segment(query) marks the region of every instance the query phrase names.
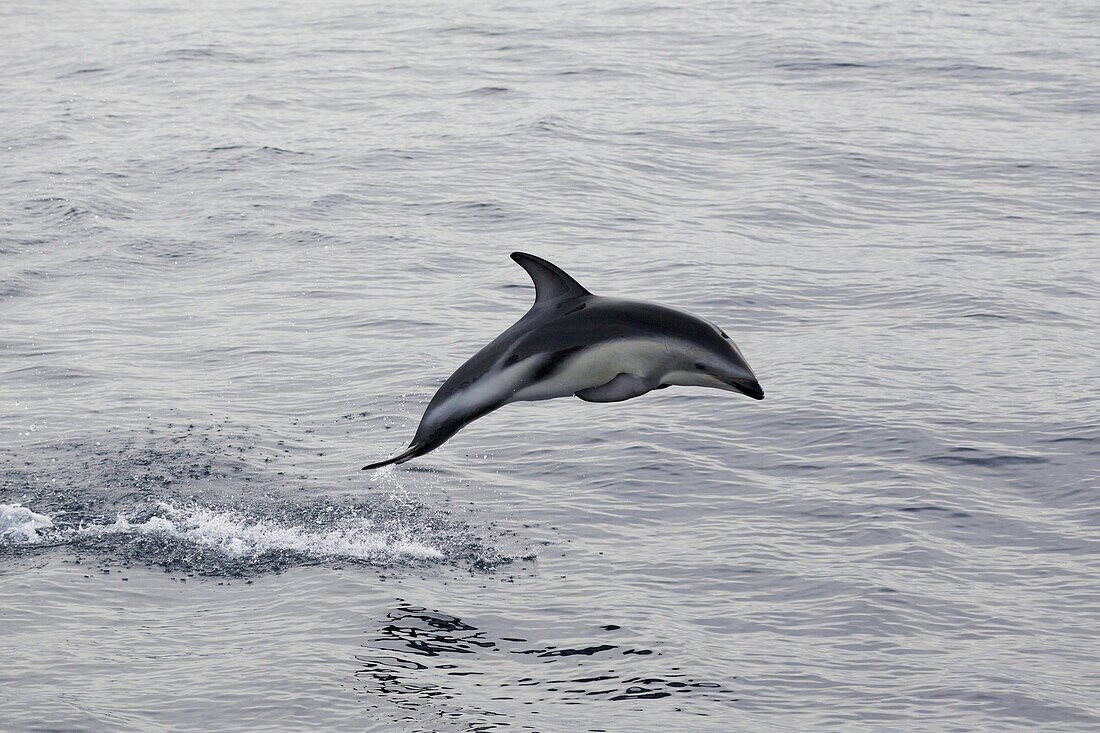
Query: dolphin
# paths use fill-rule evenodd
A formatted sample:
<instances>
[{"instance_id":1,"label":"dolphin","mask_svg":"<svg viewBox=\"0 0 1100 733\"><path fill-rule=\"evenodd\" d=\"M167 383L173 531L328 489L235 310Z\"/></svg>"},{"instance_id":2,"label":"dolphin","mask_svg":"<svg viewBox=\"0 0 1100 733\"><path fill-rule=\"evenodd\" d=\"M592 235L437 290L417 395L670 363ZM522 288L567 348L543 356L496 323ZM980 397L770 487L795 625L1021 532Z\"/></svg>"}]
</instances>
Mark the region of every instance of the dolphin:
<instances>
[{"instance_id":1,"label":"dolphin","mask_svg":"<svg viewBox=\"0 0 1100 733\"><path fill-rule=\"evenodd\" d=\"M737 392L762 401L763 389L737 346L723 330L708 321L672 307L652 303L593 295L558 266L531 254L515 251L510 257L530 275L535 287L535 303L524 316L462 365L434 394L407 449L391 458L365 466L363 470L403 463L434 450L471 422L509 403L574 396L589 402L619 402L674 385L708 387Z\"/></svg>"}]
</instances>

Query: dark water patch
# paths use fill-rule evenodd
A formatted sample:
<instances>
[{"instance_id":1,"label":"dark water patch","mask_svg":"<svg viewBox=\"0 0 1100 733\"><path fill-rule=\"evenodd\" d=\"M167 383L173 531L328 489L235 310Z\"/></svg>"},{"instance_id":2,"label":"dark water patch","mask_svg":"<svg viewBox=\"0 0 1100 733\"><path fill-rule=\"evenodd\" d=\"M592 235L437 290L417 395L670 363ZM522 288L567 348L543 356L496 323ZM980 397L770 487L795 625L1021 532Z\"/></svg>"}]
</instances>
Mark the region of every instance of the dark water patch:
<instances>
[{"instance_id":1,"label":"dark water patch","mask_svg":"<svg viewBox=\"0 0 1100 733\"><path fill-rule=\"evenodd\" d=\"M309 165L314 161L314 156L308 151L296 150L268 145L248 145L231 144L206 148L175 160L166 166L165 171L177 176L184 177L213 173L238 175L257 166L283 166L296 170Z\"/></svg>"},{"instance_id":2,"label":"dark water patch","mask_svg":"<svg viewBox=\"0 0 1100 733\"><path fill-rule=\"evenodd\" d=\"M822 60L802 60L800 61L792 61L782 62L775 64L775 68L791 71L807 71L816 72L834 70L875 68L875 65L866 63Z\"/></svg>"},{"instance_id":3,"label":"dark water patch","mask_svg":"<svg viewBox=\"0 0 1100 733\"><path fill-rule=\"evenodd\" d=\"M260 151L267 152L276 155L306 155L306 151L299 151L273 146L264 145L259 148Z\"/></svg>"},{"instance_id":4,"label":"dark water patch","mask_svg":"<svg viewBox=\"0 0 1100 733\"><path fill-rule=\"evenodd\" d=\"M210 255L217 246L209 242L173 237L150 237L125 243L127 255L156 260L174 262L194 262Z\"/></svg>"},{"instance_id":5,"label":"dark water patch","mask_svg":"<svg viewBox=\"0 0 1100 733\"><path fill-rule=\"evenodd\" d=\"M382 620L379 630L356 658L363 666L355 673L358 681L368 684L367 691L385 696L401 707L412 710L423 704L457 705L472 688L489 687L497 691L492 700L525 704L549 697L567 704L598 700L617 703L661 700L665 698L702 697L723 704L735 702L733 691L720 682L700 678L675 665L661 665L660 652L627 644L591 643L567 647L552 645L530 646L532 639L505 634L495 635L463 618L403 601ZM606 636L623 631L619 625L605 624L596 634ZM532 658L538 665L517 664L508 658L513 655Z\"/></svg>"},{"instance_id":6,"label":"dark water patch","mask_svg":"<svg viewBox=\"0 0 1100 733\"><path fill-rule=\"evenodd\" d=\"M467 25L449 25L435 29L435 33L445 34L468 35L484 37L497 37L507 35L511 33L519 34L519 29L509 29L497 28L481 25Z\"/></svg>"},{"instance_id":7,"label":"dark water patch","mask_svg":"<svg viewBox=\"0 0 1100 733\"><path fill-rule=\"evenodd\" d=\"M921 505L917 506L909 506L899 507L898 511L909 513L928 513L937 514L952 518L970 518L972 515L966 512L950 509L946 507L931 505Z\"/></svg>"},{"instance_id":8,"label":"dark water patch","mask_svg":"<svg viewBox=\"0 0 1100 733\"><path fill-rule=\"evenodd\" d=\"M951 466L969 466L994 469L1007 468L1048 463L1051 460L1043 456L1010 454L1005 453L993 454L986 450L966 447L957 447L944 454L926 457L924 461Z\"/></svg>"},{"instance_id":9,"label":"dark water patch","mask_svg":"<svg viewBox=\"0 0 1100 733\"><path fill-rule=\"evenodd\" d=\"M478 97L504 95L513 92L508 87L496 86L485 86L461 93L460 96L465 96Z\"/></svg>"},{"instance_id":10,"label":"dark water patch","mask_svg":"<svg viewBox=\"0 0 1100 733\"><path fill-rule=\"evenodd\" d=\"M107 71L106 67L84 67L86 68L81 68L61 74L59 78L64 78L79 77L85 75L91 75L100 74Z\"/></svg>"},{"instance_id":11,"label":"dark water patch","mask_svg":"<svg viewBox=\"0 0 1100 733\"><path fill-rule=\"evenodd\" d=\"M101 375L87 370L59 365L38 364L25 366L4 371L5 378L21 381L32 381L56 385L63 384L72 387L83 385L91 385L98 381ZM52 352L45 350L34 350L23 356L47 356Z\"/></svg>"},{"instance_id":12,"label":"dark water patch","mask_svg":"<svg viewBox=\"0 0 1100 733\"><path fill-rule=\"evenodd\" d=\"M614 70L602 67L597 67L592 66L583 68L563 70L556 73L561 77L584 76L595 76L606 75L615 73Z\"/></svg>"},{"instance_id":13,"label":"dark water patch","mask_svg":"<svg viewBox=\"0 0 1100 733\"><path fill-rule=\"evenodd\" d=\"M32 287L25 279L18 277L14 277L0 282L0 298L8 299L30 294L32 291Z\"/></svg>"},{"instance_id":14,"label":"dark water patch","mask_svg":"<svg viewBox=\"0 0 1100 733\"><path fill-rule=\"evenodd\" d=\"M157 61L215 61L229 63L244 64L255 63L261 60L261 57L231 50L218 46L206 46L184 47L169 50L159 57Z\"/></svg>"},{"instance_id":15,"label":"dark water patch","mask_svg":"<svg viewBox=\"0 0 1100 733\"><path fill-rule=\"evenodd\" d=\"M978 313L967 313L961 314L961 318L981 320L1018 322L1022 319L1002 314L976 312Z\"/></svg>"}]
</instances>

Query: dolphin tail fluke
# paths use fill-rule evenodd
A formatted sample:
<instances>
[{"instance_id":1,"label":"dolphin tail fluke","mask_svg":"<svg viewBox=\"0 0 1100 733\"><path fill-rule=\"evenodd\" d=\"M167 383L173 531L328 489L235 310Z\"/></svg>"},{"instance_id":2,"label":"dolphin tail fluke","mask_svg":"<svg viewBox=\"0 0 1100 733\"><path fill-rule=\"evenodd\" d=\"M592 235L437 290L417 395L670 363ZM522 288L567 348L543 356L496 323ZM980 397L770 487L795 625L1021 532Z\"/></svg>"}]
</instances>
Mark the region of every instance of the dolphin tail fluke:
<instances>
[{"instance_id":1,"label":"dolphin tail fluke","mask_svg":"<svg viewBox=\"0 0 1100 733\"><path fill-rule=\"evenodd\" d=\"M399 454L386 460L365 466L360 470L371 470L394 464L398 464L403 463L427 452L424 446L414 444L406 450Z\"/></svg>"}]
</instances>

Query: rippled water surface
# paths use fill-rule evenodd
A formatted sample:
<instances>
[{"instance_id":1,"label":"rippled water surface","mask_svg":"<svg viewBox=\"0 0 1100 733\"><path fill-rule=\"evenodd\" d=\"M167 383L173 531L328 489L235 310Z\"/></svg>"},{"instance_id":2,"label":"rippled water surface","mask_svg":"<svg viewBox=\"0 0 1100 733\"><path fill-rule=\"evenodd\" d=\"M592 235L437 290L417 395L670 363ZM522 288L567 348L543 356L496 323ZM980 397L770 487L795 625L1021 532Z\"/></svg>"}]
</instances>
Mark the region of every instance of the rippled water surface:
<instances>
[{"instance_id":1,"label":"rippled water surface","mask_svg":"<svg viewBox=\"0 0 1100 733\"><path fill-rule=\"evenodd\" d=\"M0 717L9 731L810 731L1100 730L1100 348L1100 12L1094 2L964 3L429 4L79 4L7 2L0 9ZM374 473L358 470L404 446L439 382L528 308L533 289L506 255L517 248L553 259L594 292L672 303L717 322L736 339L769 394L766 401L678 387L616 405L563 400L512 405L473 424L429 457Z\"/></svg>"}]
</instances>

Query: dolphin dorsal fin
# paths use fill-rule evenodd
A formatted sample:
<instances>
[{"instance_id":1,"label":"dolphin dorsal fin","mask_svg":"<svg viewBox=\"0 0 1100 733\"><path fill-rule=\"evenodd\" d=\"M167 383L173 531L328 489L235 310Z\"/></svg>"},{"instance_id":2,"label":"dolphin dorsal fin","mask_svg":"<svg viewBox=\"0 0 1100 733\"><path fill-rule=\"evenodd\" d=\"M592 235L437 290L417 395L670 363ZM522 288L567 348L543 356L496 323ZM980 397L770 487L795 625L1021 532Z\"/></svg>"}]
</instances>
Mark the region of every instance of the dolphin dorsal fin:
<instances>
[{"instance_id":1,"label":"dolphin dorsal fin","mask_svg":"<svg viewBox=\"0 0 1100 733\"><path fill-rule=\"evenodd\" d=\"M590 295L592 294L569 275L555 265L541 258L522 252L513 252L510 257L528 272L533 281L536 290L535 305L541 305L552 301Z\"/></svg>"}]
</instances>

